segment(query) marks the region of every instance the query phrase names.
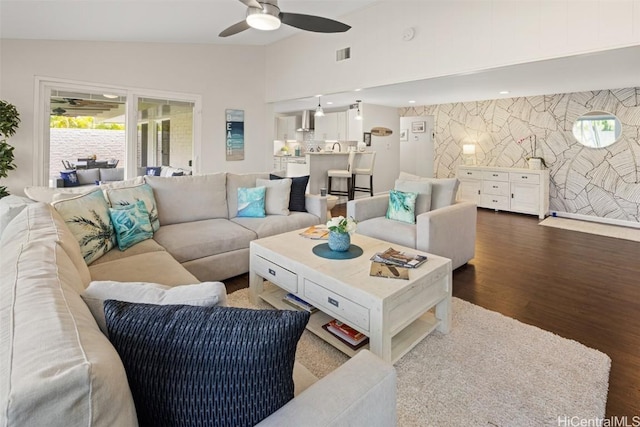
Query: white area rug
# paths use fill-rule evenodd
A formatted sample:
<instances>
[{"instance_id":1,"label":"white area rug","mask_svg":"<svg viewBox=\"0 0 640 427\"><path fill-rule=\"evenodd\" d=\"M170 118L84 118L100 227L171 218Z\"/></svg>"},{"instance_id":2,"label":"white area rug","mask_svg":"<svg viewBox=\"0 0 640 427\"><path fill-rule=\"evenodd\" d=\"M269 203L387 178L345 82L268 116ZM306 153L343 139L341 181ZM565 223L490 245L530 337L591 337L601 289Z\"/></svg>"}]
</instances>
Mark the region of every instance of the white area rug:
<instances>
[{"instance_id":1,"label":"white area rug","mask_svg":"<svg viewBox=\"0 0 640 427\"><path fill-rule=\"evenodd\" d=\"M538 224L540 225L564 229L622 239L640 242L640 229L599 223L566 218L554 217L548 217Z\"/></svg>"},{"instance_id":2,"label":"white area rug","mask_svg":"<svg viewBox=\"0 0 640 427\"><path fill-rule=\"evenodd\" d=\"M558 426L558 417L592 419L604 417L611 360L607 355L571 340L566 339L453 297L453 329L447 336L436 332L426 338L395 364L398 376L398 426ZM347 357L306 330L298 346L297 359L318 377L323 377L346 361ZM229 306L250 307L247 288L228 295ZM259 307L266 308L267 304L262 302Z\"/></svg>"}]
</instances>

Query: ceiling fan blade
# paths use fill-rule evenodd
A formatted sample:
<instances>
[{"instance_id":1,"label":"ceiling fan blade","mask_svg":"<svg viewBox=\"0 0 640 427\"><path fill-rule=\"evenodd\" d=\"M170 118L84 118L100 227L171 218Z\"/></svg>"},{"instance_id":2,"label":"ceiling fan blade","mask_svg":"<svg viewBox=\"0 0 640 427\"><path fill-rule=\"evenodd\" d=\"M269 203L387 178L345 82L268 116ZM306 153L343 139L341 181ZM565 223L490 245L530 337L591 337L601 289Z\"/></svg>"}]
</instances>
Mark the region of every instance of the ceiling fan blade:
<instances>
[{"instance_id":1,"label":"ceiling fan blade","mask_svg":"<svg viewBox=\"0 0 640 427\"><path fill-rule=\"evenodd\" d=\"M239 0L240 2L249 7L257 8L262 9L262 7L260 3L256 0Z\"/></svg>"},{"instance_id":2,"label":"ceiling fan blade","mask_svg":"<svg viewBox=\"0 0 640 427\"><path fill-rule=\"evenodd\" d=\"M279 15L282 23L304 30L323 33L329 33L346 32L352 27L345 24L334 20L317 16L293 13L287 13L281 12Z\"/></svg>"},{"instance_id":3,"label":"ceiling fan blade","mask_svg":"<svg viewBox=\"0 0 640 427\"><path fill-rule=\"evenodd\" d=\"M245 19L229 27L223 31L219 34L219 37L227 37L241 32L250 28Z\"/></svg>"}]
</instances>

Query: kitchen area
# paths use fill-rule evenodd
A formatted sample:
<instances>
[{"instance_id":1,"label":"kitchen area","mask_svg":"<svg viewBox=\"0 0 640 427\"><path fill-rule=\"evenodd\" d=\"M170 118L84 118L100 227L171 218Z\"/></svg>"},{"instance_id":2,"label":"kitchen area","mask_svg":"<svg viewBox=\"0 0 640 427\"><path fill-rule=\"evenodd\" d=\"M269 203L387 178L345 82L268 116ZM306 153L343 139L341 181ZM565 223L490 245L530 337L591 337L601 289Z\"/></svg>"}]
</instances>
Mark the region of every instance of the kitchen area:
<instances>
[{"instance_id":1,"label":"kitchen area","mask_svg":"<svg viewBox=\"0 0 640 427\"><path fill-rule=\"evenodd\" d=\"M347 110L327 112L317 116L314 111L309 110L279 115L276 119L276 138L273 143L273 170L282 172L290 177L310 175L308 191L313 194L319 194L321 188L326 188L326 171L330 169L346 169L349 151L355 151L362 153L369 151L363 140L362 122L358 104L352 104Z\"/></svg>"},{"instance_id":2,"label":"kitchen area","mask_svg":"<svg viewBox=\"0 0 640 427\"><path fill-rule=\"evenodd\" d=\"M316 114L317 110L311 108L296 110L291 105L275 113L275 133L273 141L273 171L280 171L282 175L290 177L310 175L307 191L312 194L320 194L322 189L328 187L327 171L331 169L346 170L350 151L355 151L354 168L366 168L373 159L372 153L377 153L373 170L373 193L385 192L392 188L399 172L399 135L400 121L397 108L366 103L359 101L334 107L326 106L320 115ZM346 192L346 179L333 179L332 189ZM369 183L366 176L358 176L356 185L367 187ZM354 197L369 197L369 192L357 192ZM375 133L380 127L389 131L382 134ZM345 203L347 198L340 195L338 203Z\"/></svg>"}]
</instances>

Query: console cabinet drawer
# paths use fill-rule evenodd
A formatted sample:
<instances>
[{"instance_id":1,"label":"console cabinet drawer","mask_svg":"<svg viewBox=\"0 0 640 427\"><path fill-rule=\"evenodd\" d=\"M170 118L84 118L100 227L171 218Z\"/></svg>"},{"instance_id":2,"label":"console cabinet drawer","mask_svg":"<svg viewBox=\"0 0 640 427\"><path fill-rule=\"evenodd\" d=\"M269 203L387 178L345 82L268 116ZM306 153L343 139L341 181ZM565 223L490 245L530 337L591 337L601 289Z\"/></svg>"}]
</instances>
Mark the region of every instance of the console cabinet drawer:
<instances>
[{"instance_id":1,"label":"console cabinet drawer","mask_svg":"<svg viewBox=\"0 0 640 427\"><path fill-rule=\"evenodd\" d=\"M509 197L507 196L493 195L483 194L481 197L481 207L489 208L493 209L502 210L509 210L510 206Z\"/></svg>"},{"instance_id":2,"label":"console cabinet drawer","mask_svg":"<svg viewBox=\"0 0 640 427\"><path fill-rule=\"evenodd\" d=\"M496 171L484 171L482 176L484 180L497 181L509 181L509 174L508 172Z\"/></svg>"},{"instance_id":3,"label":"console cabinet drawer","mask_svg":"<svg viewBox=\"0 0 640 427\"><path fill-rule=\"evenodd\" d=\"M513 182L517 182L535 184L539 184L540 182L540 175L538 174L524 173L510 173L510 181Z\"/></svg>"},{"instance_id":4,"label":"console cabinet drawer","mask_svg":"<svg viewBox=\"0 0 640 427\"><path fill-rule=\"evenodd\" d=\"M458 177L460 179L482 179L482 172L478 170L467 169L463 168L459 168Z\"/></svg>"},{"instance_id":5,"label":"console cabinet drawer","mask_svg":"<svg viewBox=\"0 0 640 427\"><path fill-rule=\"evenodd\" d=\"M350 325L357 327L366 333L369 331L369 311L368 309L333 292L307 279L304 279L304 299L308 302L320 308L327 313L333 313Z\"/></svg>"},{"instance_id":6,"label":"console cabinet drawer","mask_svg":"<svg viewBox=\"0 0 640 427\"><path fill-rule=\"evenodd\" d=\"M298 285L297 274L290 271L274 263L259 256L254 257L254 268L257 274L284 289L293 293L298 293Z\"/></svg>"},{"instance_id":7,"label":"console cabinet drawer","mask_svg":"<svg viewBox=\"0 0 640 427\"><path fill-rule=\"evenodd\" d=\"M509 196L509 182L497 181L483 181L482 193L490 195L494 195Z\"/></svg>"}]
</instances>

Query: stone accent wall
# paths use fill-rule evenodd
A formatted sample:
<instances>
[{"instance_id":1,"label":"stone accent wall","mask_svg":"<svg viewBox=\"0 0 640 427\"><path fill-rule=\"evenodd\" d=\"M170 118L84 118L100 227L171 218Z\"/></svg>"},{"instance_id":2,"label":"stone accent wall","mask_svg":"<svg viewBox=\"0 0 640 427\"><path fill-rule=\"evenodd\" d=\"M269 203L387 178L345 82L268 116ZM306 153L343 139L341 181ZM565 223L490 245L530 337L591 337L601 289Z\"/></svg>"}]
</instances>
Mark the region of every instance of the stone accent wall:
<instances>
[{"instance_id":1,"label":"stone accent wall","mask_svg":"<svg viewBox=\"0 0 640 427\"><path fill-rule=\"evenodd\" d=\"M508 167L527 167L526 158L532 156L532 149L528 139L518 145L519 139L535 134L537 142L536 155L543 157L550 171L550 210L640 223L640 87L493 100L402 108L399 112L400 116L435 116L434 156L436 177L455 177L457 165L463 164L462 144L476 144L477 165ZM623 126L621 139L610 147L596 149L584 147L573 138L572 127L575 119L587 112L596 110L616 114Z\"/></svg>"}]
</instances>

